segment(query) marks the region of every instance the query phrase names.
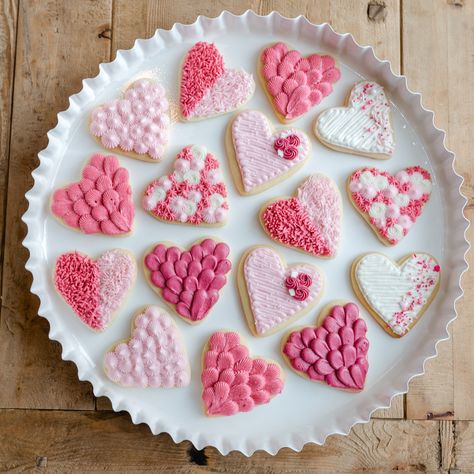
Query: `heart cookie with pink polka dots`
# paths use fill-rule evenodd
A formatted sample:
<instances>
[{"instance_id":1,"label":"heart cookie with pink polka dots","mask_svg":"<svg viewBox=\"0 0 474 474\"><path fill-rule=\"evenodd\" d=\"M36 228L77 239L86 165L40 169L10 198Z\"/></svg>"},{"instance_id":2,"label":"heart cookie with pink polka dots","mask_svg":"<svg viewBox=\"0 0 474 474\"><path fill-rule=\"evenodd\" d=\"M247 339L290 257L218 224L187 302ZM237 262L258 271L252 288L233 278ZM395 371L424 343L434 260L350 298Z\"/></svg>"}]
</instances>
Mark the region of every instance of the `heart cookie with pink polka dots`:
<instances>
[{"instance_id":1,"label":"heart cookie with pink polka dots","mask_svg":"<svg viewBox=\"0 0 474 474\"><path fill-rule=\"evenodd\" d=\"M422 167L414 166L400 171L394 175L376 168L362 168L353 173L348 179L348 194L351 201L357 210L369 224L381 241L387 245L395 245L405 237L422 212L425 205L429 200L432 189L432 180L429 172Z\"/></svg>"}]
</instances>

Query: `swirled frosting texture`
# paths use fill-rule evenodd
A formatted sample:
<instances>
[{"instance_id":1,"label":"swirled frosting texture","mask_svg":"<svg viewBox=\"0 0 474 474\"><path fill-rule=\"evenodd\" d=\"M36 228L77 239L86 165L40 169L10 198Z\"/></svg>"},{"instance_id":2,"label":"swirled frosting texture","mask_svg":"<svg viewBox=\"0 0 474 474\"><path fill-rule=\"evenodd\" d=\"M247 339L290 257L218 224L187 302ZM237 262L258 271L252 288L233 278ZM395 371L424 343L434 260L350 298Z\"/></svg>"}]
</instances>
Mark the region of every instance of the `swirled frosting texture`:
<instances>
[{"instance_id":1,"label":"swirled frosting texture","mask_svg":"<svg viewBox=\"0 0 474 474\"><path fill-rule=\"evenodd\" d=\"M150 306L136 316L131 338L127 341L118 343L112 350L107 352L104 359L104 369L107 376L115 383L128 387L163 387L167 388L188 386L190 381L190 369L186 351L177 327L170 316L162 309L156 306Z\"/></svg>"},{"instance_id":2,"label":"swirled frosting texture","mask_svg":"<svg viewBox=\"0 0 474 474\"><path fill-rule=\"evenodd\" d=\"M349 303L344 306L337 305L332 307L320 327L306 327L290 334L283 345L283 353L287 358L292 368L313 381L321 381L333 387L355 391L363 390L369 365L367 358L369 343L366 337L367 328L364 320L359 317L359 308L353 303Z\"/></svg>"},{"instance_id":3,"label":"swirled frosting texture","mask_svg":"<svg viewBox=\"0 0 474 474\"><path fill-rule=\"evenodd\" d=\"M203 387L202 398L207 416L229 416L241 412L247 412L259 405L267 403L283 390L284 383L280 366L260 358L251 358L246 346L241 343L239 334L232 332L215 332L210 338L204 353L203 368L201 379Z\"/></svg>"}]
</instances>

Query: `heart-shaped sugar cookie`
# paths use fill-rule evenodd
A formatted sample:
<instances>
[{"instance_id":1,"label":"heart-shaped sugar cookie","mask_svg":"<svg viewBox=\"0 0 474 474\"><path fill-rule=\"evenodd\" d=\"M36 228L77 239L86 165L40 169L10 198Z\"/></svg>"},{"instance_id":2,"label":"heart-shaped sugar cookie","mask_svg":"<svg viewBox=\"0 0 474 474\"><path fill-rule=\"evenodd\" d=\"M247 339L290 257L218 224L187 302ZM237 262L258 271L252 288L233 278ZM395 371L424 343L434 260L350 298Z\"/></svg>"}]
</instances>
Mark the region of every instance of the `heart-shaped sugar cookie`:
<instances>
[{"instance_id":1,"label":"heart-shaped sugar cookie","mask_svg":"<svg viewBox=\"0 0 474 474\"><path fill-rule=\"evenodd\" d=\"M183 120L199 120L226 113L237 109L250 100L255 90L255 86L252 75L243 70L229 69L225 68L223 57L215 45L207 42L198 42L187 52L182 65L180 85L180 112Z\"/></svg>"},{"instance_id":2,"label":"heart-shaped sugar cookie","mask_svg":"<svg viewBox=\"0 0 474 474\"><path fill-rule=\"evenodd\" d=\"M321 297L324 289L324 278L322 273L313 265L301 263L286 266L278 253L270 247L254 246L243 255L240 263L238 277L238 286L246 319L253 334L257 336L264 336L272 334L294 321L315 306Z\"/></svg>"},{"instance_id":3,"label":"heart-shaped sugar cookie","mask_svg":"<svg viewBox=\"0 0 474 474\"><path fill-rule=\"evenodd\" d=\"M171 174L163 176L151 182L146 189L143 200L143 206L152 216L160 220L164 221L194 225L211 226L219 226L225 223L229 207L227 199L227 189L221 172L219 163L214 156L201 146L194 145L186 147L178 154L174 163L174 170Z\"/></svg>"},{"instance_id":4,"label":"heart-shaped sugar cookie","mask_svg":"<svg viewBox=\"0 0 474 474\"><path fill-rule=\"evenodd\" d=\"M214 332L204 349L201 379L203 387L202 398L207 416L229 416L241 412L248 412L259 405L268 403L271 399L282 391L284 386L283 374L279 365L261 358L250 358L248 348L241 342L239 334L234 332Z\"/></svg>"},{"instance_id":5,"label":"heart-shaped sugar cookie","mask_svg":"<svg viewBox=\"0 0 474 474\"><path fill-rule=\"evenodd\" d=\"M183 250L172 244L164 243L157 244L144 255L144 268L146 277L153 290L157 292L174 311L188 323L197 323L203 320L218 300L220 291L227 282L227 274L231 268L231 263L228 257L230 250L227 244L211 238L207 238L193 244L189 250Z\"/></svg>"},{"instance_id":6,"label":"heart-shaped sugar cookie","mask_svg":"<svg viewBox=\"0 0 474 474\"><path fill-rule=\"evenodd\" d=\"M340 239L342 214L342 200L337 186L329 177L319 174L315 174L306 179L298 188L296 197L273 200L263 206L260 212L260 221L266 233L274 240L283 245L294 248L318 257L334 257L337 251Z\"/></svg>"},{"instance_id":7,"label":"heart-shaped sugar cookie","mask_svg":"<svg viewBox=\"0 0 474 474\"><path fill-rule=\"evenodd\" d=\"M296 50L290 50L286 44L280 42L264 49L260 56L259 63L259 73L265 89L279 120L285 123L296 119L306 113L314 106L320 103L322 99L332 92L332 85L339 80L341 74L339 69L335 66L335 61L332 56L315 54L304 57Z\"/></svg>"},{"instance_id":8,"label":"heart-shaped sugar cookie","mask_svg":"<svg viewBox=\"0 0 474 474\"><path fill-rule=\"evenodd\" d=\"M354 206L371 227L382 242L387 245L395 245L405 237L422 212L425 205L429 200L432 188L432 182L430 174L427 170L418 166L413 166L400 171L393 176L385 171L381 171L376 168L362 168L353 173L348 179L348 191L349 197Z\"/></svg>"},{"instance_id":9,"label":"heart-shaped sugar cookie","mask_svg":"<svg viewBox=\"0 0 474 474\"><path fill-rule=\"evenodd\" d=\"M101 331L107 328L112 321L115 313L124 302L127 294L134 284L136 277L136 265L135 260L129 252L121 249L114 249L103 253L96 261L77 252L70 252L60 255L56 261L54 273L54 283L57 290L66 302L86 325L96 331Z\"/></svg>"},{"instance_id":10,"label":"heart-shaped sugar cookie","mask_svg":"<svg viewBox=\"0 0 474 474\"><path fill-rule=\"evenodd\" d=\"M352 265L352 283L355 291L361 301L385 330L393 337L400 337L405 335L419 320L434 298L438 290L440 281L440 266L433 256L425 253L414 253L407 256L396 263L381 253L370 253L357 258Z\"/></svg>"},{"instance_id":11,"label":"heart-shaped sugar cookie","mask_svg":"<svg viewBox=\"0 0 474 474\"><path fill-rule=\"evenodd\" d=\"M306 327L295 330L283 338L282 349L283 356L293 370L311 381L323 382L332 387L350 391L359 391L363 390L369 365L367 357L369 342L366 336L367 328L364 320L360 318L358 305L351 303L342 305L333 303L323 309L318 320L318 327Z\"/></svg>"},{"instance_id":12,"label":"heart-shaped sugar cookie","mask_svg":"<svg viewBox=\"0 0 474 474\"><path fill-rule=\"evenodd\" d=\"M240 112L229 125L228 133L229 135L228 152L235 160L231 160L232 172L238 189L241 194L255 194L269 188L298 170L310 156L311 149L310 140L304 132L293 128L283 129L273 131L268 119L263 113L253 110Z\"/></svg>"},{"instance_id":13,"label":"heart-shaped sugar cookie","mask_svg":"<svg viewBox=\"0 0 474 474\"><path fill-rule=\"evenodd\" d=\"M130 339L116 343L113 348L106 353L104 359L104 369L106 374L113 382L126 387L157 387L170 388L187 386L190 382L190 368L187 353L178 328L169 314L164 310L156 306L149 306L141 311L135 316Z\"/></svg>"}]
</instances>

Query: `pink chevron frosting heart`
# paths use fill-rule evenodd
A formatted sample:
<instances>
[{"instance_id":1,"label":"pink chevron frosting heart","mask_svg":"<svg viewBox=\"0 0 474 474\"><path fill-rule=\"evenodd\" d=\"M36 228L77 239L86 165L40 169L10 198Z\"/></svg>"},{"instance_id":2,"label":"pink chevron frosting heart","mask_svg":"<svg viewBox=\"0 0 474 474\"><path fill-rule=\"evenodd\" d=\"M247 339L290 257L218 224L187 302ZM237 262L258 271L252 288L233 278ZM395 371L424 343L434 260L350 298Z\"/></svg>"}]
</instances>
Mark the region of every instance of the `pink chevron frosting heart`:
<instances>
[{"instance_id":1,"label":"pink chevron frosting heart","mask_svg":"<svg viewBox=\"0 0 474 474\"><path fill-rule=\"evenodd\" d=\"M369 343L366 337L367 328L365 322L359 315L359 307L353 303L349 303L344 306L334 304L325 315L321 325L317 327L308 327L292 332L285 338L282 350L284 357L294 370L313 381L321 381L332 387L353 391L363 390L369 365L367 358Z\"/></svg>"},{"instance_id":2,"label":"pink chevron frosting heart","mask_svg":"<svg viewBox=\"0 0 474 474\"><path fill-rule=\"evenodd\" d=\"M152 251L146 254L144 259L145 273L152 288L160 294L167 304L171 306L186 322L195 323L203 320L218 300L220 291L225 285L227 281L226 274L231 270L231 262L227 258L230 251L228 245L223 242L219 242L211 238L207 238L198 243L193 244L189 250L182 250L174 245L170 247L162 243L155 246Z\"/></svg>"},{"instance_id":3,"label":"pink chevron frosting heart","mask_svg":"<svg viewBox=\"0 0 474 474\"><path fill-rule=\"evenodd\" d=\"M287 45L280 42L265 49L260 57L261 74L265 88L272 99L273 105L278 114L286 121L293 120L306 113L314 106L320 103L322 99L332 93L332 84L338 81L341 75L339 70L335 65L334 57L314 54L304 58L297 50L289 50Z\"/></svg>"},{"instance_id":4,"label":"pink chevron frosting heart","mask_svg":"<svg viewBox=\"0 0 474 474\"><path fill-rule=\"evenodd\" d=\"M422 167L414 166L400 171L393 176L385 171L381 171L376 168L363 168L356 171L349 178L348 183L349 196L355 207L367 221L382 241L389 245L395 245L405 237L422 212L425 205L429 200L432 188L432 180L429 172Z\"/></svg>"},{"instance_id":5,"label":"pink chevron frosting heart","mask_svg":"<svg viewBox=\"0 0 474 474\"><path fill-rule=\"evenodd\" d=\"M180 89L180 111L183 119L188 120L204 119L216 115L225 113L236 109L248 101L254 93L255 86L252 76L244 70L226 69L222 55L213 43L198 42L187 52L182 67Z\"/></svg>"},{"instance_id":6,"label":"pink chevron frosting heart","mask_svg":"<svg viewBox=\"0 0 474 474\"><path fill-rule=\"evenodd\" d=\"M133 285L136 277L136 266L134 258L126 250L114 249L104 253L96 261L77 252L70 252L60 255L56 262L54 276L55 287L65 301L74 311L85 324L95 331L102 331L112 322L114 314L124 302L126 295Z\"/></svg>"},{"instance_id":7,"label":"pink chevron frosting heart","mask_svg":"<svg viewBox=\"0 0 474 474\"><path fill-rule=\"evenodd\" d=\"M164 310L156 306L149 306L135 317L131 339L117 343L114 348L106 353L104 359L104 368L106 375L114 382L125 387L162 387L167 388L188 386L190 382L190 369L185 347L178 328L168 313Z\"/></svg>"},{"instance_id":8,"label":"pink chevron frosting heart","mask_svg":"<svg viewBox=\"0 0 474 474\"><path fill-rule=\"evenodd\" d=\"M311 147L309 139L305 133L296 129L285 129L272 132L269 122L264 114L258 111L249 110L239 113L232 123L231 132L233 145L235 152L235 157L239 167L244 193L258 192L260 188L265 188L273 182L299 168L309 156Z\"/></svg>"},{"instance_id":9,"label":"pink chevron frosting heart","mask_svg":"<svg viewBox=\"0 0 474 474\"><path fill-rule=\"evenodd\" d=\"M51 212L68 226L87 234L98 233L109 235L122 235L131 232L134 215L134 209L128 171L120 166L118 160L113 156L105 156L98 154L92 156L82 173L81 180L55 191L52 198Z\"/></svg>"},{"instance_id":10,"label":"pink chevron frosting heart","mask_svg":"<svg viewBox=\"0 0 474 474\"><path fill-rule=\"evenodd\" d=\"M227 190L220 168L219 163L212 154L208 152L204 147L193 145L186 147L178 154L174 163L174 171L170 174L156 179L146 188L143 200L143 206L151 215L160 220L197 225L220 226L226 221L228 211Z\"/></svg>"},{"instance_id":11,"label":"pink chevron frosting heart","mask_svg":"<svg viewBox=\"0 0 474 474\"><path fill-rule=\"evenodd\" d=\"M319 174L314 174L307 179L297 188L297 196L287 199L278 199L263 207L259 218L264 229L271 238L284 245L296 248L315 256L324 257L332 257L336 254L340 240L342 213L342 200L336 184L329 177Z\"/></svg>"},{"instance_id":12,"label":"pink chevron frosting heart","mask_svg":"<svg viewBox=\"0 0 474 474\"><path fill-rule=\"evenodd\" d=\"M275 396L282 392L284 384L281 368L278 364L269 362L260 358L251 358L246 346L241 343L239 334L232 332L215 332L210 338L204 352L203 363L203 369L201 377L203 387L202 398L207 416L229 416L241 412L247 412L259 405L268 403Z\"/></svg>"},{"instance_id":13,"label":"pink chevron frosting heart","mask_svg":"<svg viewBox=\"0 0 474 474\"><path fill-rule=\"evenodd\" d=\"M324 285L324 278L320 271L315 267L309 264L298 264L285 266L277 252L269 247L257 246L248 251L243 259L242 272L245 289L244 299L248 297L249 307L245 306L249 313L248 319L253 321L252 331L259 335L265 335L281 328L294 320L316 304L321 296Z\"/></svg>"}]
</instances>

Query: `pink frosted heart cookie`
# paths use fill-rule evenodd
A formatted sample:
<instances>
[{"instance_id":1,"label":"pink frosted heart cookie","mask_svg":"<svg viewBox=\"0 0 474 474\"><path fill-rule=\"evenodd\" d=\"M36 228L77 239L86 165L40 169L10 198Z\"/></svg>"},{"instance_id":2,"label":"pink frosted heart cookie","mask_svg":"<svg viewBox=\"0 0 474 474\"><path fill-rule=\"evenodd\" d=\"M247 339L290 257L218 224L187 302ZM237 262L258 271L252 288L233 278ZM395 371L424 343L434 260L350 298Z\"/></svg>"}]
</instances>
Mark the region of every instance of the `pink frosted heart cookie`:
<instances>
[{"instance_id":1,"label":"pink frosted heart cookie","mask_svg":"<svg viewBox=\"0 0 474 474\"><path fill-rule=\"evenodd\" d=\"M282 353L285 360L295 372L312 381L322 382L334 388L351 391L359 391L363 390L369 366L367 357L369 342L366 336L367 328L364 320L360 317L358 305L351 303L343 305L333 303L325 307L318 318L318 325L314 327L306 327L294 330L282 339Z\"/></svg>"},{"instance_id":2,"label":"pink frosted heart cookie","mask_svg":"<svg viewBox=\"0 0 474 474\"><path fill-rule=\"evenodd\" d=\"M161 85L148 79L142 79L132 83L126 90L122 97L107 104L101 105L93 110L89 126L90 133L107 149L141 160L153 162L158 162L163 158L169 137L170 122L168 101L165 96L165 90Z\"/></svg>"},{"instance_id":3,"label":"pink frosted heart cookie","mask_svg":"<svg viewBox=\"0 0 474 474\"><path fill-rule=\"evenodd\" d=\"M333 107L321 113L314 126L314 131L319 140L325 145L338 151L366 156L371 158L386 159L391 157L395 147L390 116L390 106L382 86L374 82L363 81L358 83L353 87L346 107Z\"/></svg>"},{"instance_id":4,"label":"pink frosted heart cookie","mask_svg":"<svg viewBox=\"0 0 474 474\"><path fill-rule=\"evenodd\" d=\"M116 343L113 348L106 353L104 359L104 369L106 374L113 382L126 387L158 387L167 388L184 387L190 384L190 367L184 343L178 328L170 315L162 308L155 306L149 306L141 311L135 316L130 339Z\"/></svg>"},{"instance_id":5,"label":"pink frosted heart cookie","mask_svg":"<svg viewBox=\"0 0 474 474\"><path fill-rule=\"evenodd\" d=\"M332 56L315 54L305 57L295 50L290 50L285 43L280 42L264 49L259 58L259 74L261 78L266 92L271 101L274 110L279 120L285 123L296 119L308 112L312 107L320 103L324 97L328 96L333 90L333 84L339 80L341 74Z\"/></svg>"},{"instance_id":6,"label":"pink frosted heart cookie","mask_svg":"<svg viewBox=\"0 0 474 474\"><path fill-rule=\"evenodd\" d=\"M134 215L134 208L128 171L122 167L114 156L104 156L96 153L89 161L83 170L81 180L55 191L52 198L51 209L53 215L66 225L87 234L124 235L131 232Z\"/></svg>"},{"instance_id":7,"label":"pink frosted heart cookie","mask_svg":"<svg viewBox=\"0 0 474 474\"><path fill-rule=\"evenodd\" d=\"M229 207L227 197L227 189L217 159L202 146L193 145L186 147L178 154L174 163L174 170L171 174L163 176L153 181L147 186L143 199L143 207L154 217L162 221L207 226L219 226L225 223Z\"/></svg>"},{"instance_id":8,"label":"pink frosted heart cookie","mask_svg":"<svg viewBox=\"0 0 474 474\"><path fill-rule=\"evenodd\" d=\"M228 245L213 238L207 238L194 244L187 250L183 250L173 244L165 243L159 243L154 246L144 255L144 267L145 275L152 289L157 292L174 311L187 322L193 324L202 321L208 314L219 298L220 291L227 282L227 274L231 268L231 263L228 258L230 251Z\"/></svg>"},{"instance_id":9,"label":"pink frosted heart cookie","mask_svg":"<svg viewBox=\"0 0 474 474\"><path fill-rule=\"evenodd\" d=\"M127 294L134 284L136 277L136 265L135 260L129 252L121 249L114 249L103 253L96 261L77 252L68 252L59 256L55 264L54 277L54 283L57 290L66 302L86 325L96 331L101 331L107 328L112 321L116 312L124 302Z\"/></svg>"},{"instance_id":10,"label":"pink frosted heart cookie","mask_svg":"<svg viewBox=\"0 0 474 474\"><path fill-rule=\"evenodd\" d=\"M219 332L212 334L204 349L201 379L203 387L202 398L206 415L211 416L228 416L243 412L249 412L257 406L270 402L272 398L282 392L284 386L283 373L279 365L261 358L251 358L247 347L241 342L239 334L235 332Z\"/></svg>"},{"instance_id":11,"label":"pink frosted heart cookie","mask_svg":"<svg viewBox=\"0 0 474 474\"><path fill-rule=\"evenodd\" d=\"M252 97L255 87L252 75L243 70L229 69L225 67L222 55L214 44L205 42L198 42L187 52L182 65L180 85L180 97L179 102L181 115L183 120L199 120L226 113L238 109Z\"/></svg>"},{"instance_id":12,"label":"pink frosted heart cookie","mask_svg":"<svg viewBox=\"0 0 474 474\"><path fill-rule=\"evenodd\" d=\"M294 173L303 166L310 155L311 145L308 136L303 132L295 128L281 129L274 131L266 116L261 112L253 110L248 110L240 113L233 119L229 126L227 148L229 156L234 157L231 161L232 173L239 192L245 195L256 194L269 188Z\"/></svg>"},{"instance_id":13,"label":"pink frosted heart cookie","mask_svg":"<svg viewBox=\"0 0 474 474\"><path fill-rule=\"evenodd\" d=\"M405 237L422 212L425 205L429 200L432 188L432 179L428 171L418 166L413 166L400 171L394 175L376 168L363 168L356 171L348 178L348 195L353 205L371 227L382 242L387 245L395 245Z\"/></svg>"},{"instance_id":14,"label":"pink frosted heart cookie","mask_svg":"<svg viewBox=\"0 0 474 474\"><path fill-rule=\"evenodd\" d=\"M314 307L321 297L324 289L324 277L320 270L312 265L304 263L299 263L287 266L277 252L270 247L254 246L244 254L239 265L238 286L245 315L252 333L257 336L266 336L274 333L291 323Z\"/></svg>"},{"instance_id":15,"label":"pink frosted heart cookie","mask_svg":"<svg viewBox=\"0 0 474 474\"><path fill-rule=\"evenodd\" d=\"M299 186L295 197L277 199L271 201L263 206L260 212L260 222L269 237L281 244L320 257L330 258L335 256L339 245L341 231L342 209L342 200L338 189L332 178L319 174L314 174L308 178Z\"/></svg>"}]
</instances>

